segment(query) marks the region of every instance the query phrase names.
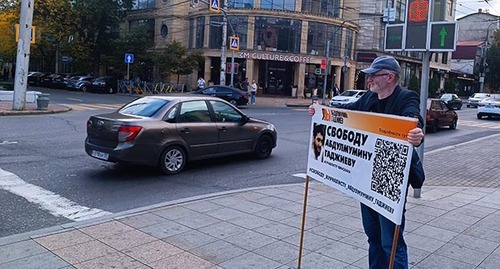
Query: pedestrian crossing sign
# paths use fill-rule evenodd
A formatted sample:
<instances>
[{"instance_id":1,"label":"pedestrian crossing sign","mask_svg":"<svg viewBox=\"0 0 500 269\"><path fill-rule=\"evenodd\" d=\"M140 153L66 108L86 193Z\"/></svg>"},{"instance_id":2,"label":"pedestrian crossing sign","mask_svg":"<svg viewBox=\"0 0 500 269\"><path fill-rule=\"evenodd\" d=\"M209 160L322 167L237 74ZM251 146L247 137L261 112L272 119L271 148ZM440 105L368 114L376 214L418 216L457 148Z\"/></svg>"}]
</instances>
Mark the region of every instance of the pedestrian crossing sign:
<instances>
[{"instance_id":1,"label":"pedestrian crossing sign","mask_svg":"<svg viewBox=\"0 0 500 269\"><path fill-rule=\"evenodd\" d=\"M239 37L233 36L231 36L230 39L230 48L228 49L233 50L234 50L238 51L239 49Z\"/></svg>"},{"instance_id":2,"label":"pedestrian crossing sign","mask_svg":"<svg viewBox=\"0 0 500 269\"><path fill-rule=\"evenodd\" d=\"M209 11L211 12L220 13L221 10L220 5L220 0L210 0Z\"/></svg>"}]
</instances>

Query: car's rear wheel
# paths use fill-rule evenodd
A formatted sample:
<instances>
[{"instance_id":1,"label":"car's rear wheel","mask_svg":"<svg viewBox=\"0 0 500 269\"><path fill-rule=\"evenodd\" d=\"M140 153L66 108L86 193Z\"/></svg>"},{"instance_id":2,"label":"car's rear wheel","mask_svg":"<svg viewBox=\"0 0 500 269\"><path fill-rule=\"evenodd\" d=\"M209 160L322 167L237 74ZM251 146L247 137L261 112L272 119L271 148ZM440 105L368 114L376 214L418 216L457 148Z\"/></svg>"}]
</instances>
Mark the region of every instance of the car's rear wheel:
<instances>
[{"instance_id":1,"label":"car's rear wheel","mask_svg":"<svg viewBox=\"0 0 500 269\"><path fill-rule=\"evenodd\" d=\"M229 101L233 106L237 106L238 104L236 100L233 99Z\"/></svg>"},{"instance_id":2,"label":"car's rear wheel","mask_svg":"<svg viewBox=\"0 0 500 269\"><path fill-rule=\"evenodd\" d=\"M159 162L159 166L163 173L167 175L171 175L179 173L183 170L185 166L187 161L187 157L185 151L181 147L177 146L171 146L166 148L162 154Z\"/></svg>"},{"instance_id":3,"label":"car's rear wheel","mask_svg":"<svg viewBox=\"0 0 500 269\"><path fill-rule=\"evenodd\" d=\"M480 119L482 119L483 116L481 114L477 114L477 118Z\"/></svg>"},{"instance_id":4,"label":"car's rear wheel","mask_svg":"<svg viewBox=\"0 0 500 269\"><path fill-rule=\"evenodd\" d=\"M272 151L272 141L271 137L267 135L262 135L264 136L260 137L255 146L254 153L255 157L259 159L264 159L269 157Z\"/></svg>"},{"instance_id":5,"label":"car's rear wheel","mask_svg":"<svg viewBox=\"0 0 500 269\"><path fill-rule=\"evenodd\" d=\"M87 90L87 86L82 86L81 89L82 92L87 92L88 88Z\"/></svg>"},{"instance_id":6,"label":"car's rear wheel","mask_svg":"<svg viewBox=\"0 0 500 269\"><path fill-rule=\"evenodd\" d=\"M449 128L453 130L457 128L457 119L454 119L451 123L449 127Z\"/></svg>"}]
</instances>

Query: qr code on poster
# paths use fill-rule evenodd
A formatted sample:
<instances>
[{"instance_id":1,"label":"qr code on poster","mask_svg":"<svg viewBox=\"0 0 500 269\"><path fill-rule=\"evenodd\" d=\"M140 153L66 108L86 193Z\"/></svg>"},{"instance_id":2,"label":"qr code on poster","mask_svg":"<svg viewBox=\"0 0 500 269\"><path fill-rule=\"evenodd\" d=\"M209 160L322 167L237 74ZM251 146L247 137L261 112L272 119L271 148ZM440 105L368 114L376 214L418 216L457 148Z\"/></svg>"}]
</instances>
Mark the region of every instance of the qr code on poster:
<instances>
[{"instance_id":1,"label":"qr code on poster","mask_svg":"<svg viewBox=\"0 0 500 269\"><path fill-rule=\"evenodd\" d=\"M383 195L392 201L399 202L401 198L401 186L404 180L404 169L406 166L406 162L409 151L409 146L388 141L379 138L376 142L375 147L375 155L372 174L371 185L372 190Z\"/></svg>"}]
</instances>

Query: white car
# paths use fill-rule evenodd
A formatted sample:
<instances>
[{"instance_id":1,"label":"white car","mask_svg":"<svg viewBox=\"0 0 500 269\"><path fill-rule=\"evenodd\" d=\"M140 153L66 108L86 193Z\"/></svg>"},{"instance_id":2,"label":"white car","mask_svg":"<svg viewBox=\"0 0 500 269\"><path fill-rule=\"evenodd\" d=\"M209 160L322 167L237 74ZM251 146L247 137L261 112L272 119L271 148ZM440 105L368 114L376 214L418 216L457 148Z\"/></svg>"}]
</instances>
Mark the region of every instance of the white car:
<instances>
[{"instance_id":1,"label":"white car","mask_svg":"<svg viewBox=\"0 0 500 269\"><path fill-rule=\"evenodd\" d=\"M496 95L492 94L491 97L486 98L481 101L478 103L477 118L480 119L485 116L489 118L494 117L500 117L500 94Z\"/></svg>"},{"instance_id":2,"label":"white car","mask_svg":"<svg viewBox=\"0 0 500 269\"><path fill-rule=\"evenodd\" d=\"M365 90L347 90L345 91L339 95L334 97L330 100L330 106L337 106L343 104L351 103L356 101L363 95L368 91Z\"/></svg>"},{"instance_id":3,"label":"white car","mask_svg":"<svg viewBox=\"0 0 500 269\"><path fill-rule=\"evenodd\" d=\"M486 93L474 93L473 95L468 98L467 105L465 105L469 108L470 107L478 107L478 103L482 100L486 98L490 97L490 94Z\"/></svg>"}]
</instances>

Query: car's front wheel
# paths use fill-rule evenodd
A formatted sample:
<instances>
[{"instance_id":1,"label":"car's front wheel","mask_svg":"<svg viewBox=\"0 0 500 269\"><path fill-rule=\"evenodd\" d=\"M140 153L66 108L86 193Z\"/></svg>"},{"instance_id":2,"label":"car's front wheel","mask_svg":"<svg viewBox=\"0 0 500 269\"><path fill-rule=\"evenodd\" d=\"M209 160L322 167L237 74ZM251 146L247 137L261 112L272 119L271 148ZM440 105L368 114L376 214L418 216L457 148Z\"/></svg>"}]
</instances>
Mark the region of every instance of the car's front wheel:
<instances>
[{"instance_id":1,"label":"car's front wheel","mask_svg":"<svg viewBox=\"0 0 500 269\"><path fill-rule=\"evenodd\" d=\"M85 85L81 87L81 91L83 92L87 92L88 88L87 90L87 85L86 87Z\"/></svg>"},{"instance_id":2,"label":"car's front wheel","mask_svg":"<svg viewBox=\"0 0 500 269\"><path fill-rule=\"evenodd\" d=\"M477 118L480 119L482 119L483 116L481 114L477 114Z\"/></svg>"},{"instance_id":3,"label":"car's front wheel","mask_svg":"<svg viewBox=\"0 0 500 269\"><path fill-rule=\"evenodd\" d=\"M232 105L236 107L237 105L238 107L238 104L236 100L233 99L229 101Z\"/></svg>"},{"instance_id":4,"label":"car's front wheel","mask_svg":"<svg viewBox=\"0 0 500 269\"><path fill-rule=\"evenodd\" d=\"M449 128L453 130L457 128L457 119L454 119L451 123L449 127Z\"/></svg>"},{"instance_id":5,"label":"car's front wheel","mask_svg":"<svg viewBox=\"0 0 500 269\"><path fill-rule=\"evenodd\" d=\"M254 155L259 159L264 159L269 157L272 151L273 146L272 145L272 140L270 136L266 135L260 137L255 146L254 151Z\"/></svg>"},{"instance_id":6,"label":"car's front wheel","mask_svg":"<svg viewBox=\"0 0 500 269\"><path fill-rule=\"evenodd\" d=\"M179 173L183 170L185 166L187 161L187 157L185 151L181 147L177 146L171 146L166 148L160 157L159 166L163 173L167 175L171 175Z\"/></svg>"}]
</instances>

